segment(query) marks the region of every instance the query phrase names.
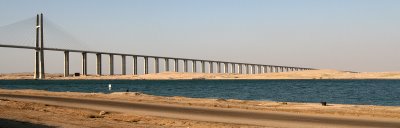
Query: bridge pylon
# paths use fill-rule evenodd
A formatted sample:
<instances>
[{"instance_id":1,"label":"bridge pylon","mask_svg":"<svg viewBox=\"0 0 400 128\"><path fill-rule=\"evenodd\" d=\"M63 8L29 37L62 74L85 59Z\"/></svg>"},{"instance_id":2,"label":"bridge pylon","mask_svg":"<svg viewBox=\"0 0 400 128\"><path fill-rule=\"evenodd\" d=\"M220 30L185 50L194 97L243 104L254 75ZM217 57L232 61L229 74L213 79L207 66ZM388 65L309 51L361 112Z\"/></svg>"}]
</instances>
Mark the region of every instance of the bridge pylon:
<instances>
[{"instance_id":1,"label":"bridge pylon","mask_svg":"<svg viewBox=\"0 0 400 128\"><path fill-rule=\"evenodd\" d=\"M36 21L36 34L35 51L35 64L34 79L43 79L45 78L44 61L44 41L43 36L44 38L43 31L43 14L37 14Z\"/></svg>"}]
</instances>

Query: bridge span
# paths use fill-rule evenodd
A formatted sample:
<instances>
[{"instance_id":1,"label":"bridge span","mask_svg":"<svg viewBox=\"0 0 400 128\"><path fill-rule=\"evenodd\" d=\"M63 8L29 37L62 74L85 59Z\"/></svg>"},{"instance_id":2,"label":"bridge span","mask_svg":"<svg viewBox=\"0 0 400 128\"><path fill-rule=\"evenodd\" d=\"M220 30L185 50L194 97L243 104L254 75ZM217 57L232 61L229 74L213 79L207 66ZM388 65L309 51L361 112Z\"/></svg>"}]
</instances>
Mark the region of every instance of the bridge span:
<instances>
[{"instance_id":1,"label":"bridge span","mask_svg":"<svg viewBox=\"0 0 400 128\"><path fill-rule=\"evenodd\" d=\"M168 71L179 72L180 67L179 62L183 62L183 72L190 72L197 73L195 72L207 73L227 73L250 74L264 73L287 72L293 71L312 70L317 70L312 68L296 67L286 66L272 65L249 63L222 61L212 60L196 59L186 58L168 57L160 56L142 55L121 53L105 52L98 51L78 50L71 49L53 48L44 47L43 35L43 14L39 14L41 15L37 15L36 26L36 46L24 46L16 45L0 44L0 47L6 48L29 49L35 51L35 64L34 79L45 79L44 60L44 51L57 51L64 52L64 77L70 76L70 68L69 55L71 52L82 53L81 68L81 75L88 75L87 54L96 54L96 75L102 75L102 59L103 55L107 55L109 58L109 74L114 76L114 56L121 56L121 75L127 75L126 70L126 57L133 57L133 75L138 75L138 57L143 58L144 65L143 68L144 74L149 74L149 59L154 59L154 73L160 73L160 60L164 59L164 70L168 72ZM191 61L192 71L188 71L189 61ZM173 63L173 69L170 69L170 64L171 60ZM200 64L200 70L197 70L197 64ZM206 64L208 64L208 71L206 71ZM216 71L214 72L214 67L216 67Z\"/></svg>"}]
</instances>

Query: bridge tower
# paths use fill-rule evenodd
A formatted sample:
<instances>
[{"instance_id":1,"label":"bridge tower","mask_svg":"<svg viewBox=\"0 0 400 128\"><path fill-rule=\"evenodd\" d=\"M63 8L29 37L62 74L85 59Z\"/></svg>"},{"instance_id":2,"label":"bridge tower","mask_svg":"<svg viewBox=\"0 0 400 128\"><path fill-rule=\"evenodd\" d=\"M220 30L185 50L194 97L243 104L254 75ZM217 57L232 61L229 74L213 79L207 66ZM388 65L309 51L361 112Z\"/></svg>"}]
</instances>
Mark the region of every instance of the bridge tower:
<instances>
[{"instance_id":1,"label":"bridge tower","mask_svg":"<svg viewBox=\"0 0 400 128\"><path fill-rule=\"evenodd\" d=\"M35 57L35 65L34 78L37 79L43 79L45 78L44 61L44 43L43 26L43 14L37 14L36 21L36 32Z\"/></svg>"}]
</instances>

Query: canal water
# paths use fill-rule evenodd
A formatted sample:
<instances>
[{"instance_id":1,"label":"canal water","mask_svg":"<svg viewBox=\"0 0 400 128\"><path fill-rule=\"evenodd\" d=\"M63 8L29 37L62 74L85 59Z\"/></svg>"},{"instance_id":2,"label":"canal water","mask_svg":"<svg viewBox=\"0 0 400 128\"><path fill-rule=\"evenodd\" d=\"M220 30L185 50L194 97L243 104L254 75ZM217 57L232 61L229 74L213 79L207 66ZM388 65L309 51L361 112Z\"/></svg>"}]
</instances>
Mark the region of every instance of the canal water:
<instances>
[{"instance_id":1,"label":"canal water","mask_svg":"<svg viewBox=\"0 0 400 128\"><path fill-rule=\"evenodd\" d=\"M254 100L280 101L285 102L319 102L324 101L329 103L352 104L375 105L396 106L400 106L400 80L0 80L0 88L5 89L32 89L63 92L69 91L72 92L100 92L104 93L119 92L124 92L127 90L134 92L142 92L147 94L163 96L179 96L199 98L218 98L231 99ZM113 86L109 91L109 84Z\"/></svg>"}]
</instances>

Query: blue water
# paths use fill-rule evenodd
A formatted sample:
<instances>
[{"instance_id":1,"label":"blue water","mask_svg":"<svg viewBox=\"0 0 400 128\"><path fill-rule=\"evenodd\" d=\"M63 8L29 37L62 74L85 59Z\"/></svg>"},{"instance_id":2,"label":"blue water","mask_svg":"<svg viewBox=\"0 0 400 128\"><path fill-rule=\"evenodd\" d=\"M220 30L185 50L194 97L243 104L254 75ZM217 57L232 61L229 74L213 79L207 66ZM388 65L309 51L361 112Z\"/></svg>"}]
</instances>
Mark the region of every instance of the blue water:
<instances>
[{"instance_id":1,"label":"blue water","mask_svg":"<svg viewBox=\"0 0 400 128\"><path fill-rule=\"evenodd\" d=\"M354 104L380 105L391 106L400 106L400 80L0 80L0 88L7 89L32 89L52 91L90 92L101 92L105 93L126 91L128 89L129 91L142 92L148 94L164 96L180 96L200 98L218 98L231 99L254 100L264 100L288 102L318 102L325 101L329 103ZM112 84L112 90L108 91L108 84Z\"/></svg>"}]
</instances>

